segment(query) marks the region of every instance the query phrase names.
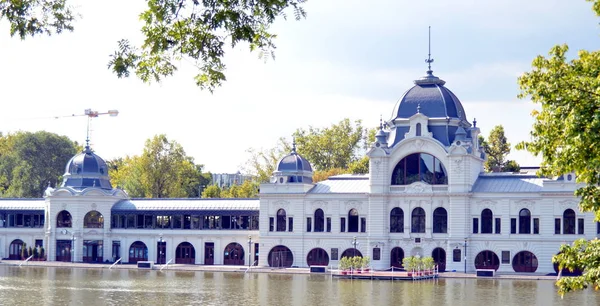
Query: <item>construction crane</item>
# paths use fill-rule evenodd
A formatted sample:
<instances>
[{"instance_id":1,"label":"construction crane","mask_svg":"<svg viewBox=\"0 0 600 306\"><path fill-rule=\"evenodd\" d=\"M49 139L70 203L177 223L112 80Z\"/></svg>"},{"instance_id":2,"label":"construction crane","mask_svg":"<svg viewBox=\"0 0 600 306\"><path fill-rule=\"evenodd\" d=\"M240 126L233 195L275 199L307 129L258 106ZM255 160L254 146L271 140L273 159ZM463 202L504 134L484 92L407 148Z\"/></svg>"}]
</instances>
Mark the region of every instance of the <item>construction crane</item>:
<instances>
[{"instance_id":1,"label":"construction crane","mask_svg":"<svg viewBox=\"0 0 600 306\"><path fill-rule=\"evenodd\" d=\"M119 114L119 110L109 110L106 112L101 112L90 109L85 109L83 114L73 114L70 116L56 116L53 118L57 119L67 117L75 117L86 116L88 117L87 121L86 142L86 147L89 147L90 143L90 142L91 120L102 115L108 115L111 117L115 117Z\"/></svg>"}]
</instances>

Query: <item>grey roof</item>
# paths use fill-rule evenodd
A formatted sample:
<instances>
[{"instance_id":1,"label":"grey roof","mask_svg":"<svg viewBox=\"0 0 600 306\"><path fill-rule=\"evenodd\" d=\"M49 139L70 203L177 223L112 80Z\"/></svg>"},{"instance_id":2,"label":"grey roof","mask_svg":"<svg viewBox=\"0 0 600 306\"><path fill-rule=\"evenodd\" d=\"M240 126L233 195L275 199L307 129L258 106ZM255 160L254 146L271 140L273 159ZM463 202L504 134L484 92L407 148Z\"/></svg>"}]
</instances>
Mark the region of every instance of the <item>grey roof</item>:
<instances>
[{"instance_id":1,"label":"grey roof","mask_svg":"<svg viewBox=\"0 0 600 306\"><path fill-rule=\"evenodd\" d=\"M0 199L0 211L7 211L30 212L43 212L45 208L45 200L41 198L32 199L16 198L6 198L4 199Z\"/></svg>"},{"instance_id":2,"label":"grey roof","mask_svg":"<svg viewBox=\"0 0 600 306\"><path fill-rule=\"evenodd\" d=\"M320 194L325 193L369 193L369 179L367 175L342 175L331 177L327 180L319 182L308 192L310 193L316 193Z\"/></svg>"},{"instance_id":3,"label":"grey roof","mask_svg":"<svg viewBox=\"0 0 600 306\"><path fill-rule=\"evenodd\" d=\"M187 214L206 215L227 213L233 215L241 214L250 215L258 214L259 208L259 199L189 199L140 199L122 200L115 204L111 209L113 213L124 214L140 214L163 215Z\"/></svg>"},{"instance_id":4,"label":"grey roof","mask_svg":"<svg viewBox=\"0 0 600 306\"><path fill-rule=\"evenodd\" d=\"M277 171L284 172L310 171L312 172L312 168L309 162L304 158L298 154L297 154L295 150L288 155L282 158L279 162L277 167Z\"/></svg>"},{"instance_id":5,"label":"grey roof","mask_svg":"<svg viewBox=\"0 0 600 306\"><path fill-rule=\"evenodd\" d=\"M529 175L510 175L512 174L504 175L500 174L498 175L480 175L473 187L472 191L475 193L500 193L539 192L543 189L543 181L547 179Z\"/></svg>"}]
</instances>

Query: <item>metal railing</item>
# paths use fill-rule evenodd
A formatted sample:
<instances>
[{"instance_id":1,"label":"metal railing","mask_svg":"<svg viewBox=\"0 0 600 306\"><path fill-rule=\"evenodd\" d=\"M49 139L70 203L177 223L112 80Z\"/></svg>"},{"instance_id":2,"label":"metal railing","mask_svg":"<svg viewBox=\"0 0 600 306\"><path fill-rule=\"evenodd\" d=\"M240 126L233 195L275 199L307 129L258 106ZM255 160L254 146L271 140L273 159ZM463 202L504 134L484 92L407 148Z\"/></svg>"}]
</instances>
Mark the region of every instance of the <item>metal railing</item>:
<instances>
[{"instance_id":1,"label":"metal railing","mask_svg":"<svg viewBox=\"0 0 600 306\"><path fill-rule=\"evenodd\" d=\"M30 256L22 262L19 264L19 268L20 267L25 263L26 263L35 256L33 255Z\"/></svg>"},{"instance_id":2,"label":"metal railing","mask_svg":"<svg viewBox=\"0 0 600 306\"><path fill-rule=\"evenodd\" d=\"M161 271L171 263L173 259L172 258L163 265L161 267L159 271Z\"/></svg>"},{"instance_id":3,"label":"metal railing","mask_svg":"<svg viewBox=\"0 0 600 306\"><path fill-rule=\"evenodd\" d=\"M120 258L114 262L109 268L109 270L113 268L114 266L120 262L121 262L122 258Z\"/></svg>"}]
</instances>

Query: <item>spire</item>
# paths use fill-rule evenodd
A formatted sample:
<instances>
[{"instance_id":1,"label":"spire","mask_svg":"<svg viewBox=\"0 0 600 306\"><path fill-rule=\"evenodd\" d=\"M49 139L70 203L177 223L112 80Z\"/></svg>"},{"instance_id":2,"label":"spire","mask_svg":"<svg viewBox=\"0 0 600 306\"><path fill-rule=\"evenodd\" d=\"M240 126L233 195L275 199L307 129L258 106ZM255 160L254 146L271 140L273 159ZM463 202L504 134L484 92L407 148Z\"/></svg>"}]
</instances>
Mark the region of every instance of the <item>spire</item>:
<instances>
[{"instance_id":1,"label":"spire","mask_svg":"<svg viewBox=\"0 0 600 306\"><path fill-rule=\"evenodd\" d=\"M382 130L383 128L382 116L380 113L380 122L379 129Z\"/></svg>"},{"instance_id":2,"label":"spire","mask_svg":"<svg viewBox=\"0 0 600 306\"><path fill-rule=\"evenodd\" d=\"M435 61L431 57L431 26L429 26L429 34L428 57L425 61L427 64L428 62L428 69L427 74L432 76L431 63Z\"/></svg>"},{"instance_id":3,"label":"spire","mask_svg":"<svg viewBox=\"0 0 600 306\"><path fill-rule=\"evenodd\" d=\"M418 103L417 108L417 113L420 113L421 107L421 103Z\"/></svg>"},{"instance_id":4,"label":"spire","mask_svg":"<svg viewBox=\"0 0 600 306\"><path fill-rule=\"evenodd\" d=\"M477 122L476 119L477 118L474 118L473 123L473 127L476 127Z\"/></svg>"},{"instance_id":5,"label":"spire","mask_svg":"<svg viewBox=\"0 0 600 306\"><path fill-rule=\"evenodd\" d=\"M293 141L292 152L294 155L296 152L296 144L295 137L293 137Z\"/></svg>"}]
</instances>

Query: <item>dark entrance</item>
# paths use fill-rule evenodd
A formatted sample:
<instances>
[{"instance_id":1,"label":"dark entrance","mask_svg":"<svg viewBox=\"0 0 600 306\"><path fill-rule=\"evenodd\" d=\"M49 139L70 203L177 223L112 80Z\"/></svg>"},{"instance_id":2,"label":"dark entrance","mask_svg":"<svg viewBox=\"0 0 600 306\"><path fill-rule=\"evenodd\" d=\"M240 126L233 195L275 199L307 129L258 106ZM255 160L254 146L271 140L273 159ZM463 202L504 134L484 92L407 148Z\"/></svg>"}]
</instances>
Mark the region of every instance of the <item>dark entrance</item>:
<instances>
[{"instance_id":1,"label":"dark entrance","mask_svg":"<svg viewBox=\"0 0 600 306\"><path fill-rule=\"evenodd\" d=\"M270 267L276 267L280 268L287 267L291 267L293 263L293 255L290 249L281 245L273 247L270 251L268 255L268 263Z\"/></svg>"},{"instance_id":2,"label":"dark entrance","mask_svg":"<svg viewBox=\"0 0 600 306\"><path fill-rule=\"evenodd\" d=\"M487 250L481 252L476 256L475 261L475 268L478 269L492 269L497 270L499 267L499 259L497 255L492 251Z\"/></svg>"},{"instance_id":3,"label":"dark entrance","mask_svg":"<svg viewBox=\"0 0 600 306\"><path fill-rule=\"evenodd\" d=\"M120 257L121 259L120 250L120 241L113 241L112 248L112 256L113 262L117 261Z\"/></svg>"},{"instance_id":4,"label":"dark entrance","mask_svg":"<svg viewBox=\"0 0 600 306\"><path fill-rule=\"evenodd\" d=\"M446 254L445 249L437 247L439 248L435 248L432 252L432 256L436 265L438 265L439 272L445 272L446 262Z\"/></svg>"},{"instance_id":5,"label":"dark entrance","mask_svg":"<svg viewBox=\"0 0 600 306\"><path fill-rule=\"evenodd\" d=\"M176 250L176 260L175 260L177 264L195 264L195 250L193 246L188 242L184 242L180 244L179 244Z\"/></svg>"},{"instance_id":6,"label":"dark entrance","mask_svg":"<svg viewBox=\"0 0 600 306\"><path fill-rule=\"evenodd\" d=\"M224 251L224 265L244 265L244 250L242 246L240 244L236 243L231 243L226 246L226 247Z\"/></svg>"},{"instance_id":7,"label":"dark entrance","mask_svg":"<svg viewBox=\"0 0 600 306\"><path fill-rule=\"evenodd\" d=\"M363 257L361 252L358 250L354 248L350 248L348 249L347 249L342 253L341 258L346 257L351 257L351 258L356 256L361 257Z\"/></svg>"},{"instance_id":8,"label":"dark entrance","mask_svg":"<svg viewBox=\"0 0 600 306\"><path fill-rule=\"evenodd\" d=\"M212 242L206 242L205 244L204 263L206 265L213 265L214 263L214 243Z\"/></svg>"},{"instance_id":9,"label":"dark entrance","mask_svg":"<svg viewBox=\"0 0 600 306\"><path fill-rule=\"evenodd\" d=\"M254 254L254 261L253 265L258 265L259 255L259 243L255 243Z\"/></svg>"},{"instance_id":10,"label":"dark entrance","mask_svg":"<svg viewBox=\"0 0 600 306\"><path fill-rule=\"evenodd\" d=\"M137 241L131 244L129 251L129 263L135 264L139 261L147 261L148 259L148 249L146 245L142 242L141 241Z\"/></svg>"},{"instance_id":11,"label":"dark entrance","mask_svg":"<svg viewBox=\"0 0 600 306\"><path fill-rule=\"evenodd\" d=\"M324 249L320 248L314 248L308 253L307 258L307 262L308 266L314 266L312 265L323 266L327 266L329 263L329 257L327 253Z\"/></svg>"},{"instance_id":12,"label":"dark entrance","mask_svg":"<svg viewBox=\"0 0 600 306\"><path fill-rule=\"evenodd\" d=\"M71 262L71 245L72 241L70 240L57 240L56 245L56 261L65 262Z\"/></svg>"},{"instance_id":13,"label":"dark entrance","mask_svg":"<svg viewBox=\"0 0 600 306\"><path fill-rule=\"evenodd\" d=\"M390 265L393 267L398 268L402 268L403 266L402 262L404 258L404 252L402 248L398 247L394 247L391 251L391 260Z\"/></svg>"},{"instance_id":14,"label":"dark entrance","mask_svg":"<svg viewBox=\"0 0 600 306\"><path fill-rule=\"evenodd\" d=\"M512 265L515 272L535 272L538 267L538 260L536 256L532 253L528 251L521 251L515 255L512 261Z\"/></svg>"},{"instance_id":15,"label":"dark entrance","mask_svg":"<svg viewBox=\"0 0 600 306\"><path fill-rule=\"evenodd\" d=\"M9 255L9 259L12 260L20 260L21 258L21 253L23 245L23 241L16 239L10 244Z\"/></svg>"},{"instance_id":16,"label":"dark entrance","mask_svg":"<svg viewBox=\"0 0 600 306\"><path fill-rule=\"evenodd\" d=\"M83 262L90 263L101 263L103 260L103 240L84 240L83 247Z\"/></svg>"},{"instance_id":17,"label":"dark entrance","mask_svg":"<svg viewBox=\"0 0 600 306\"><path fill-rule=\"evenodd\" d=\"M156 264L165 264L166 262L166 242L164 241L158 241L157 244L157 253Z\"/></svg>"}]
</instances>

